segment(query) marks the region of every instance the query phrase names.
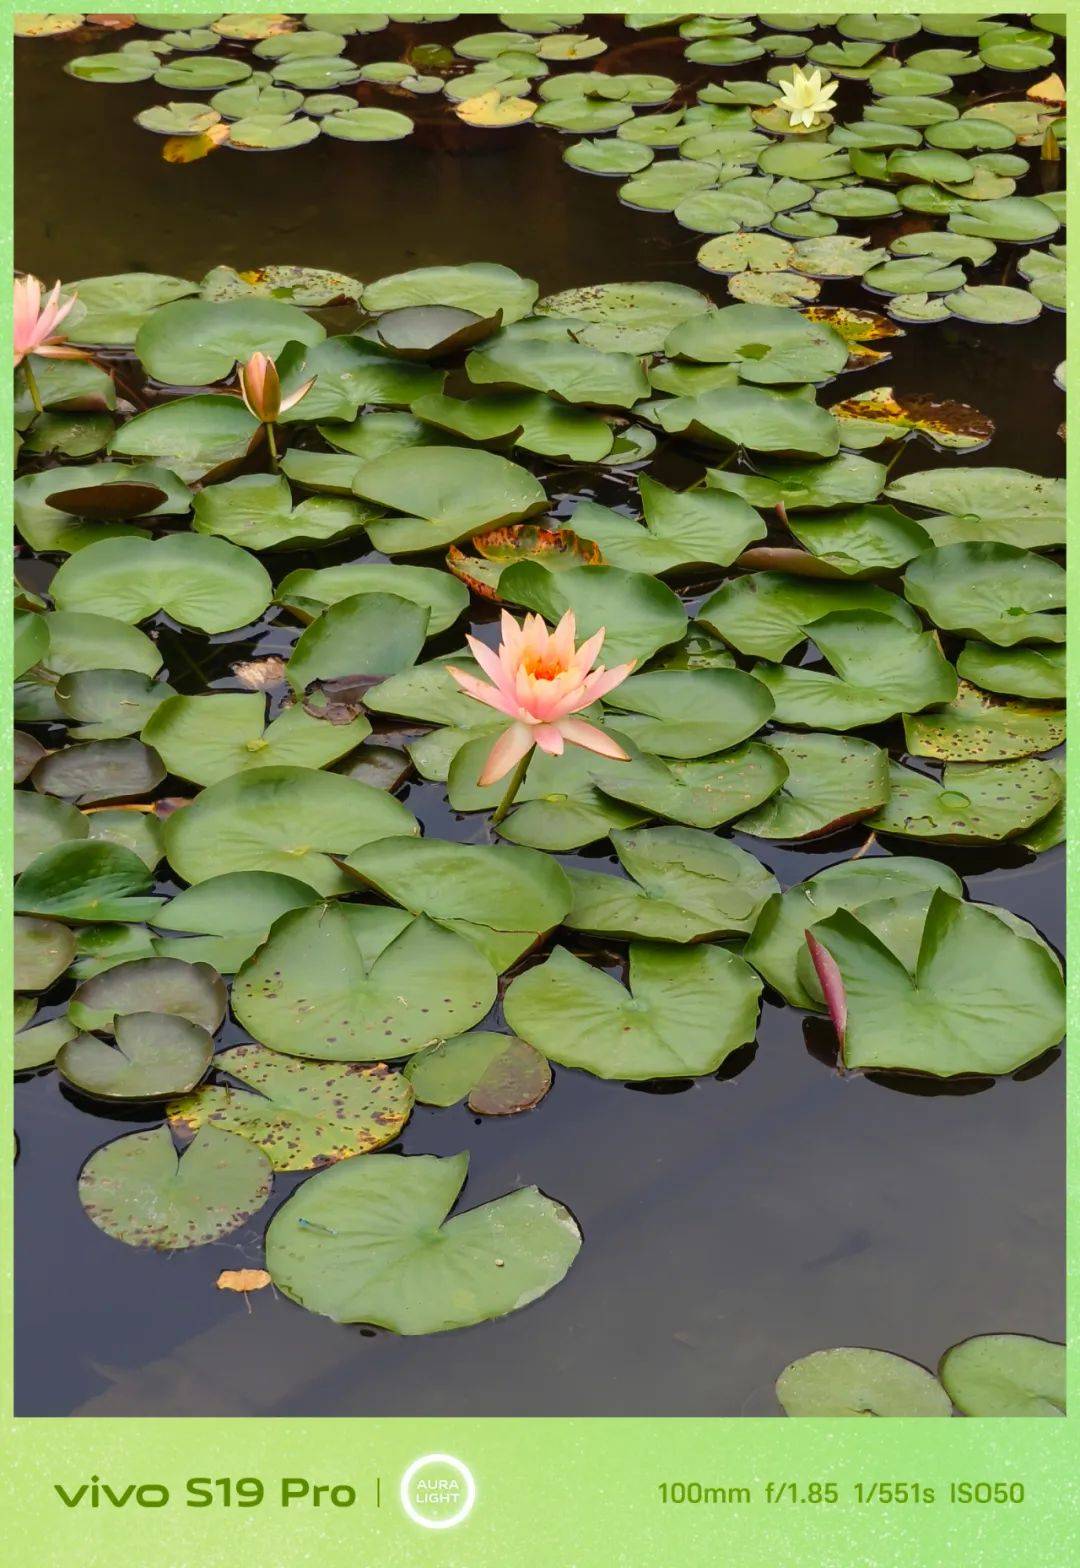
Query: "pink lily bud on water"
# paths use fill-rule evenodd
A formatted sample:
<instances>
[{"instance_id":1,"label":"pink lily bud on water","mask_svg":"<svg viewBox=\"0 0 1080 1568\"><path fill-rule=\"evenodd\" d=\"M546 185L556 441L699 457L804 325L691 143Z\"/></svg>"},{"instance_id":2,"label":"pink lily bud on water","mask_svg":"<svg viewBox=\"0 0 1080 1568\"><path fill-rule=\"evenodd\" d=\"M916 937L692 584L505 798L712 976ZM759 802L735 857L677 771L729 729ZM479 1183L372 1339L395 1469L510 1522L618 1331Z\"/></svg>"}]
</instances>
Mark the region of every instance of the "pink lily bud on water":
<instances>
[{"instance_id":1,"label":"pink lily bud on water","mask_svg":"<svg viewBox=\"0 0 1080 1568\"><path fill-rule=\"evenodd\" d=\"M42 284L35 276L28 275L14 282L13 342L14 346L14 364L17 368L29 354L52 358L84 359L89 356L82 350L65 345L57 329L71 311L78 297L74 294L61 305L60 300L61 283L57 282L46 300L42 304Z\"/></svg>"},{"instance_id":2,"label":"pink lily bud on water","mask_svg":"<svg viewBox=\"0 0 1080 1568\"><path fill-rule=\"evenodd\" d=\"M576 622L572 612L567 612L552 633L538 614L527 615L521 626L504 610L501 620L502 641L496 653L474 637L466 638L471 652L492 685L448 665L448 671L466 693L514 721L495 743L477 782L483 787L494 783L510 772L536 745L552 756L561 755L568 742L614 760L629 760L626 752L601 729L573 716L614 689L630 674L636 661L632 660L609 670L594 664L606 635L604 628L575 648Z\"/></svg>"},{"instance_id":3,"label":"pink lily bud on water","mask_svg":"<svg viewBox=\"0 0 1080 1568\"><path fill-rule=\"evenodd\" d=\"M250 413L263 424L273 424L281 414L296 406L310 390L316 378L312 377L294 392L283 398L277 369L273 360L266 354L256 350L245 364L239 367L239 381L242 398Z\"/></svg>"}]
</instances>

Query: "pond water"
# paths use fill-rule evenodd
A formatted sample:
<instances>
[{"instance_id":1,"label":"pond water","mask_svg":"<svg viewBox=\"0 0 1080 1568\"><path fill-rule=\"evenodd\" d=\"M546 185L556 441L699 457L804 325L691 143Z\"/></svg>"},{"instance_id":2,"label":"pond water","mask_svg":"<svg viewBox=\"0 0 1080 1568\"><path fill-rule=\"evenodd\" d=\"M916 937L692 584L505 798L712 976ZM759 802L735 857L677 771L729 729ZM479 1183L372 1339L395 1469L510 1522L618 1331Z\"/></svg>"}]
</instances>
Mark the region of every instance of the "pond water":
<instances>
[{"instance_id":1,"label":"pond water","mask_svg":"<svg viewBox=\"0 0 1080 1568\"><path fill-rule=\"evenodd\" d=\"M76 1198L76 1172L95 1147L159 1116L91 1108L46 1072L17 1083L17 1413L24 1415L596 1415L778 1415L772 1383L786 1362L826 1345L877 1345L933 1366L944 1348L971 1334L1001 1330L1063 1338L1063 1066L1057 1052L1012 1078L953 1083L837 1074L830 1027L767 996L756 1041L713 1078L629 1087L558 1068L553 1090L535 1111L504 1120L418 1106L395 1150L443 1155L469 1149L468 1207L532 1182L569 1205L582 1227L585 1246L565 1282L527 1310L469 1330L417 1339L330 1323L265 1290L246 1302L212 1288L219 1269L261 1265L265 1223L303 1177L278 1175L270 1207L218 1245L163 1256L118 1244L88 1222ZM688 284L723 299L723 283L695 265L700 236L617 201L617 183L577 173L561 161L565 138L529 127L489 137L428 124L403 143L355 145L324 140L274 157L217 153L186 168L163 163L160 140L131 124L134 113L164 97L153 83L108 88L64 75L68 39L17 46L17 264L49 281L143 269L198 279L215 264L308 263L367 279L435 262L499 261L540 282L542 293L604 280L653 279ZM857 382L974 401L998 426L989 447L958 459L909 442L893 474L959 461L1063 473L1063 399L1051 376L1064 351L1062 317L1050 311L1016 329L950 323L897 338L888 365ZM956 867L972 898L1009 907L1063 946L1063 852L937 850L909 844ZM230 667L239 658L287 652L297 628L273 611L258 628L207 638L158 622L170 681L181 691L236 688ZM865 830L799 848L733 835L789 885L861 848ZM678 45L630 34L614 19L589 19L624 55L603 66L717 79L724 73L687 66ZM440 786L408 784L398 793L431 832L469 838L477 828L449 812ZM356 58L395 58L397 38L385 34L349 43ZM822 302L877 305L858 285L825 284ZM634 476L614 471L599 498L616 504ZM657 477L688 483L700 471L660 461ZM275 577L316 559L264 556ZM471 29L466 17L423 36L452 39ZM900 755L900 724L873 733ZM891 219L867 228L877 242L897 232ZM357 558L353 546L339 546L317 562ZM582 493L567 469L561 482L567 503ZM1013 87L984 72L980 92ZM428 656L458 645L450 634L429 646ZM26 565L36 583L48 580L48 564ZM229 1023L225 1043L245 1037Z\"/></svg>"}]
</instances>

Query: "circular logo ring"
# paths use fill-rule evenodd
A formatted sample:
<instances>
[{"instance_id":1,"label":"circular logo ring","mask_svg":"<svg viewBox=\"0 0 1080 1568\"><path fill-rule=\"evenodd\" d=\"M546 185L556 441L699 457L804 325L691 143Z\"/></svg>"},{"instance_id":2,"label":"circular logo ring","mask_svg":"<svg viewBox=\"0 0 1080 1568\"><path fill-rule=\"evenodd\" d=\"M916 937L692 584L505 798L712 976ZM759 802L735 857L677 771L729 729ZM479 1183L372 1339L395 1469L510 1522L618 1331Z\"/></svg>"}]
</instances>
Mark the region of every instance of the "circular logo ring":
<instances>
[{"instance_id":1,"label":"circular logo ring","mask_svg":"<svg viewBox=\"0 0 1080 1568\"><path fill-rule=\"evenodd\" d=\"M403 1475L400 1485L400 1500L405 1513L413 1522L427 1529L444 1529L453 1527L463 1522L472 1510L476 1496L476 1486L472 1473L463 1462L447 1454L433 1453L421 1457L411 1463ZM453 1513L434 1516L421 1511L417 1506L412 1493L413 1482L423 1469L440 1466L455 1473L464 1484L464 1494Z\"/></svg>"}]
</instances>

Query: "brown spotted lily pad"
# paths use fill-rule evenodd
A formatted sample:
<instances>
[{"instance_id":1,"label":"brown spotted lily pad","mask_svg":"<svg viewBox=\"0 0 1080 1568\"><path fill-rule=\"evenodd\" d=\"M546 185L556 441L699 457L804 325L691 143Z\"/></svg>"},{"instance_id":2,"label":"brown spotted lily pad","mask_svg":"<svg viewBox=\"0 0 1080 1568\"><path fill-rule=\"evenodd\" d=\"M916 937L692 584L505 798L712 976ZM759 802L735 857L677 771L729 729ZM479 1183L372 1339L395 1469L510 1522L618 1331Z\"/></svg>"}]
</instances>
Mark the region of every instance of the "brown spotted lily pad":
<instances>
[{"instance_id":1,"label":"brown spotted lily pad","mask_svg":"<svg viewBox=\"0 0 1080 1568\"><path fill-rule=\"evenodd\" d=\"M850 370L868 368L891 357L891 348L878 349L868 346L872 343L904 336L902 328L885 316L867 309L838 306L814 305L801 312L808 320L824 324L840 334L848 344L850 357L846 368Z\"/></svg>"},{"instance_id":2,"label":"brown spotted lily pad","mask_svg":"<svg viewBox=\"0 0 1080 1568\"><path fill-rule=\"evenodd\" d=\"M479 1115L510 1115L533 1108L546 1094L553 1082L549 1062L538 1050L515 1036L476 1030L441 1043L422 1052L410 1061L405 1072L420 1103L447 1107L467 1098L468 1108Z\"/></svg>"},{"instance_id":3,"label":"brown spotted lily pad","mask_svg":"<svg viewBox=\"0 0 1080 1568\"><path fill-rule=\"evenodd\" d=\"M1065 709L1054 704L992 694L961 680L955 700L942 708L903 717L907 752L946 761L985 762L1004 761L1049 751L1063 743L1065 736Z\"/></svg>"},{"instance_id":4,"label":"brown spotted lily pad","mask_svg":"<svg viewBox=\"0 0 1080 1568\"><path fill-rule=\"evenodd\" d=\"M473 539L469 547L473 554L457 546L451 546L447 555L447 565L456 576L481 597L498 601L498 582L504 568L517 562L529 560L540 561L547 570L555 570L577 566L604 564L599 546L566 528L548 528L538 524L525 523L495 529Z\"/></svg>"},{"instance_id":5,"label":"brown spotted lily pad","mask_svg":"<svg viewBox=\"0 0 1080 1568\"><path fill-rule=\"evenodd\" d=\"M276 1171L309 1170L383 1147L398 1136L411 1114L414 1090L405 1078L382 1063L366 1066L350 1063L326 1063L292 1059L256 1044L245 1044L218 1054L214 1065L243 1088L208 1083L193 1094L172 1101L167 1109L171 1126L179 1133L189 1133L208 1125L239 1135L262 1149Z\"/></svg>"},{"instance_id":6,"label":"brown spotted lily pad","mask_svg":"<svg viewBox=\"0 0 1080 1568\"><path fill-rule=\"evenodd\" d=\"M840 421L841 445L860 449L915 434L939 449L970 451L986 445L994 435L994 421L973 406L951 399L937 399L925 394L899 393L890 387L880 387L862 392L832 405L831 412Z\"/></svg>"}]
</instances>

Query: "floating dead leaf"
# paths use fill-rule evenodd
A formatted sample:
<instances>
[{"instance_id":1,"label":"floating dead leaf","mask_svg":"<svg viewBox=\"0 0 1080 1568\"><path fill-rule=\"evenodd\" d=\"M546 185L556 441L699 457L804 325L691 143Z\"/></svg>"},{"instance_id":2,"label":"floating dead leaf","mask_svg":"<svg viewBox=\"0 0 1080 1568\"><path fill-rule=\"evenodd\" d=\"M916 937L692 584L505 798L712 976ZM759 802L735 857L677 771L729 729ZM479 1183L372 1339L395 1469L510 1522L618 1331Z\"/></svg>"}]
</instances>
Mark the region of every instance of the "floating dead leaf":
<instances>
[{"instance_id":1,"label":"floating dead leaf","mask_svg":"<svg viewBox=\"0 0 1080 1568\"><path fill-rule=\"evenodd\" d=\"M87 14L85 20L93 26L116 31L128 29L136 25L136 17L132 14L125 14L110 13L106 14Z\"/></svg>"},{"instance_id":2,"label":"floating dead leaf","mask_svg":"<svg viewBox=\"0 0 1080 1568\"><path fill-rule=\"evenodd\" d=\"M16 37L37 38L58 36L75 31L84 24L83 14L31 13L17 13L14 18L13 30Z\"/></svg>"},{"instance_id":3,"label":"floating dead leaf","mask_svg":"<svg viewBox=\"0 0 1080 1568\"><path fill-rule=\"evenodd\" d=\"M166 492L153 484L130 481L117 481L91 486L83 486L57 492L45 498L48 506L71 516L102 521L118 521L142 516L152 511L167 499Z\"/></svg>"},{"instance_id":4,"label":"floating dead leaf","mask_svg":"<svg viewBox=\"0 0 1080 1568\"><path fill-rule=\"evenodd\" d=\"M302 700L303 710L313 717L335 725L350 724L363 712L365 694L386 679L385 675L355 674L312 682L305 690Z\"/></svg>"},{"instance_id":5,"label":"floating dead leaf","mask_svg":"<svg viewBox=\"0 0 1080 1568\"><path fill-rule=\"evenodd\" d=\"M866 346L869 342L905 336L903 329L885 316L867 309L837 306L815 305L805 309L800 313L808 320L823 323L839 333L848 344L850 357L846 369L851 370L864 368L891 358L891 349L876 350Z\"/></svg>"},{"instance_id":6,"label":"floating dead leaf","mask_svg":"<svg viewBox=\"0 0 1080 1568\"><path fill-rule=\"evenodd\" d=\"M253 690L263 690L285 683L285 662L280 656L269 656L264 658L250 661L239 661L231 666L232 674L247 688Z\"/></svg>"},{"instance_id":7,"label":"floating dead leaf","mask_svg":"<svg viewBox=\"0 0 1080 1568\"><path fill-rule=\"evenodd\" d=\"M526 560L539 560L549 570L585 565L603 564L603 554L594 542L580 537L570 529L552 528L526 523L494 529L471 540L472 555L457 546L450 546L446 560L450 571L481 597L498 601L497 586L502 570L513 563Z\"/></svg>"},{"instance_id":8,"label":"floating dead leaf","mask_svg":"<svg viewBox=\"0 0 1080 1568\"><path fill-rule=\"evenodd\" d=\"M1065 106L1066 101L1066 87L1060 75L1054 72L1047 77L1029 87L1026 92L1026 97L1034 102Z\"/></svg>"},{"instance_id":9,"label":"floating dead leaf","mask_svg":"<svg viewBox=\"0 0 1080 1568\"><path fill-rule=\"evenodd\" d=\"M271 1284L271 1275L265 1269L245 1268L236 1270L224 1270L219 1273L216 1282L216 1289L231 1291L244 1294L265 1288Z\"/></svg>"},{"instance_id":10,"label":"floating dead leaf","mask_svg":"<svg viewBox=\"0 0 1080 1568\"><path fill-rule=\"evenodd\" d=\"M865 437L859 445L872 445L881 440L896 440L914 432L941 450L971 450L985 445L994 435L994 421L972 406L952 399L937 399L927 394L897 393L890 387L880 387L860 393L833 405L830 410L841 423L841 439Z\"/></svg>"},{"instance_id":11,"label":"floating dead leaf","mask_svg":"<svg viewBox=\"0 0 1080 1568\"><path fill-rule=\"evenodd\" d=\"M455 106L454 111L458 118L468 125L483 128L503 128L523 124L535 114L538 106L535 101L519 97L503 97L497 87L464 101Z\"/></svg>"},{"instance_id":12,"label":"floating dead leaf","mask_svg":"<svg viewBox=\"0 0 1080 1568\"><path fill-rule=\"evenodd\" d=\"M227 124L221 123L196 136L180 136L170 137L165 140L162 147L162 159L171 164L181 165L200 160L226 143L230 137L230 129Z\"/></svg>"}]
</instances>

